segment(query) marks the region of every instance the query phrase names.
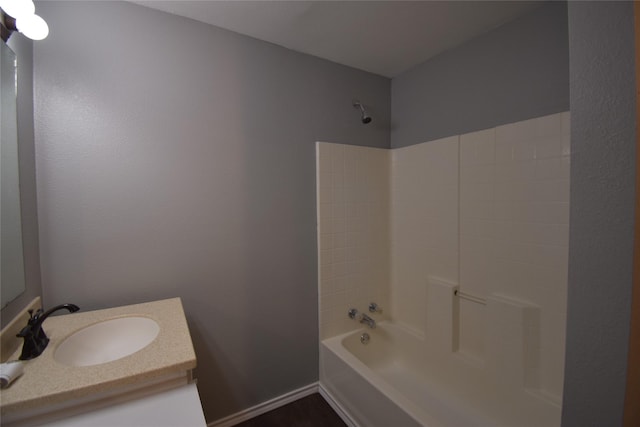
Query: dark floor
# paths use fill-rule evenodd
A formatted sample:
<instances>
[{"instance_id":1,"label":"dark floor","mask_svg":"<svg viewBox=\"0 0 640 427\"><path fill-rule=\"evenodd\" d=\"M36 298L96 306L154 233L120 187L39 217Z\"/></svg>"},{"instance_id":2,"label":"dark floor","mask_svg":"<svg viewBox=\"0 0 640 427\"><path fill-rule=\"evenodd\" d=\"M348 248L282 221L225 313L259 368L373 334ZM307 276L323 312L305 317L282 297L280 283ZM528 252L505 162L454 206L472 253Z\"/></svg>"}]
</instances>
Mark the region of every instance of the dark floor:
<instances>
[{"instance_id":1,"label":"dark floor","mask_svg":"<svg viewBox=\"0 0 640 427\"><path fill-rule=\"evenodd\" d=\"M345 427L346 425L323 398L317 393L315 393L286 405L249 420L237 425L236 427Z\"/></svg>"}]
</instances>

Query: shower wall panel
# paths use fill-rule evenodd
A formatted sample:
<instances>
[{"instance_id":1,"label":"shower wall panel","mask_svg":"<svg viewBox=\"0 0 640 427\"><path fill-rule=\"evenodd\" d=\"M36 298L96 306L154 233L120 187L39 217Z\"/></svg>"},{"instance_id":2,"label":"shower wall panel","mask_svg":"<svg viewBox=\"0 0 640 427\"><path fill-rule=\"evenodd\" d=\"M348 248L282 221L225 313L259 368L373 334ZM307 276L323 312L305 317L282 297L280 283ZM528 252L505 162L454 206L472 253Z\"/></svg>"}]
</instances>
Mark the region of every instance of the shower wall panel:
<instances>
[{"instance_id":1,"label":"shower wall panel","mask_svg":"<svg viewBox=\"0 0 640 427\"><path fill-rule=\"evenodd\" d=\"M391 185L391 258L392 272L391 301L393 318L420 333L425 334L428 276L438 276L454 282L458 281L458 135L412 146L392 150Z\"/></svg>"},{"instance_id":2,"label":"shower wall panel","mask_svg":"<svg viewBox=\"0 0 640 427\"><path fill-rule=\"evenodd\" d=\"M487 130L467 134L460 136L460 290L486 299L493 294L519 299L540 307L540 318L532 333L537 335L540 348L532 351L538 351L539 386L553 398L559 401L562 394L567 294L569 215L569 170L570 166L569 113L565 112L510 124ZM487 341L486 306L460 299L460 352L483 361L488 350L484 347Z\"/></svg>"},{"instance_id":3,"label":"shower wall panel","mask_svg":"<svg viewBox=\"0 0 640 427\"><path fill-rule=\"evenodd\" d=\"M375 301L383 310L383 314L371 315L379 320L388 309L389 271L389 150L319 142L317 146L317 189L319 276L319 324L321 340L362 326L357 321L349 318L346 314L351 307L372 314L367 311L368 304Z\"/></svg>"}]
</instances>

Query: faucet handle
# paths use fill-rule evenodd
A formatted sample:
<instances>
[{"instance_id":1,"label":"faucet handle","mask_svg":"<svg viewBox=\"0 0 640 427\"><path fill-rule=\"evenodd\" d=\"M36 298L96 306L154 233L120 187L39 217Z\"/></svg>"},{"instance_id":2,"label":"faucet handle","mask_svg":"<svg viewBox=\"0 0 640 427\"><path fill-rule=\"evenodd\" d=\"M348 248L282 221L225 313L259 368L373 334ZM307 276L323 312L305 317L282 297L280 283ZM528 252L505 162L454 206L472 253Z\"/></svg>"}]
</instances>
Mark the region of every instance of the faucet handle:
<instances>
[{"instance_id":1,"label":"faucet handle","mask_svg":"<svg viewBox=\"0 0 640 427\"><path fill-rule=\"evenodd\" d=\"M382 311L382 310L375 302L371 302L369 305L368 310L369 308L369 312L374 313L381 313Z\"/></svg>"},{"instance_id":2,"label":"faucet handle","mask_svg":"<svg viewBox=\"0 0 640 427\"><path fill-rule=\"evenodd\" d=\"M29 319L27 319L27 325L24 326L16 336L23 338L28 336L32 331L33 327L42 311L41 308L34 312L33 308L28 310L29 315Z\"/></svg>"},{"instance_id":3,"label":"faucet handle","mask_svg":"<svg viewBox=\"0 0 640 427\"><path fill-rule=\"evenodd\" d=\"M348 311L348 314L349 318L354 319L355 319L358 313L358 310L354 308L350 308Z\"/></svg>"},{"instance_id":4,"label":"faucet handle","mask_svg":"<svg viewBox=\"0 0 640 427\"><path fill-rule=\"evenodd\" d=\"M28 318L29 324L33 324L34 322L38 320L43 313L43 309L42 308L38 308L40 309L35 310L35 313L33 309L29 309L28 312L30 316L29 320Z\"/></svg>"}]
</instances>

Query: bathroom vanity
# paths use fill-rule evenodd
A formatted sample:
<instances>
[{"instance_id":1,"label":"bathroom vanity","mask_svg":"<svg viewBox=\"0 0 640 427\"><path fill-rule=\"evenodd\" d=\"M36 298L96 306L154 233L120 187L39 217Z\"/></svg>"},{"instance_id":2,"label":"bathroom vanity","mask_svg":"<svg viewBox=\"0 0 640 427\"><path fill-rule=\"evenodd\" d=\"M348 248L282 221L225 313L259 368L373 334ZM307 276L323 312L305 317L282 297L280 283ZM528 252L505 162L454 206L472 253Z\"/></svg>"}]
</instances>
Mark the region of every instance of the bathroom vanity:
<instances>
[{"instance_id":1,"label":"bathroom vanity","mask_svg":"<svg viewBox=\"0 0 640 427\"><path fill-rule=\"evenodd\" d=\"M192 372L196 365L196 358L180 298L158 301L100 310L61 315L46 320L42 326L51 341L40 356L25 362L23 375L0 393L2 424L20 426L51 425L59 426L116 425L154 425L206 426ZM19 349L7 360L16 360L20 354Z\"/></svg>"}]
</instances>

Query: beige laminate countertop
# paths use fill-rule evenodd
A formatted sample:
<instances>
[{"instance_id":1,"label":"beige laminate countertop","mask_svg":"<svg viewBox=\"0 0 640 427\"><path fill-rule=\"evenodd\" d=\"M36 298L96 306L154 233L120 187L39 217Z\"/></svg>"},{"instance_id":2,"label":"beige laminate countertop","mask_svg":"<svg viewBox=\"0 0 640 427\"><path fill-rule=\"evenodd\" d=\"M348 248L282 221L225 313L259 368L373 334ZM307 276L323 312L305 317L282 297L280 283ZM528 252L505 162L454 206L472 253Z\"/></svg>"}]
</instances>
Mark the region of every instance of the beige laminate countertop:
<instances>
[{"instance_id":1,"label":"beige laminate countertop","mask_svg":"<svg viewBox=\"0 0 640 427\"><path fill-rule=\"evenodd\" d=\"M190 370L196 367L196 358L180 298L173 298L164 300L107 309L67 314L47 318L43 324L43 328L50 339L48 346L40 356L25 363L24 372L9 388L0 391L1 415L24 410L33 409L119 388L171 374ZM153 342L138 352L117 360L93 366L78 367L66 366L56 361L53 356L56 348L63 340L78 330L104 320L130 316L143 316L155 320L160 328L160 332ZM9 360L17 360L20 354L20 348Z\"/></svg>"}]
</instances>

